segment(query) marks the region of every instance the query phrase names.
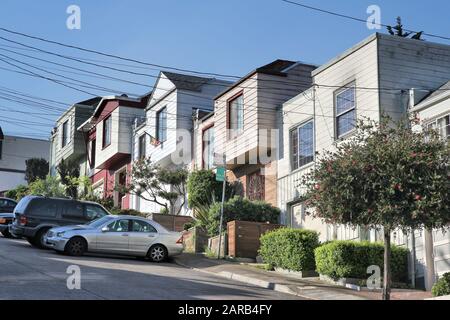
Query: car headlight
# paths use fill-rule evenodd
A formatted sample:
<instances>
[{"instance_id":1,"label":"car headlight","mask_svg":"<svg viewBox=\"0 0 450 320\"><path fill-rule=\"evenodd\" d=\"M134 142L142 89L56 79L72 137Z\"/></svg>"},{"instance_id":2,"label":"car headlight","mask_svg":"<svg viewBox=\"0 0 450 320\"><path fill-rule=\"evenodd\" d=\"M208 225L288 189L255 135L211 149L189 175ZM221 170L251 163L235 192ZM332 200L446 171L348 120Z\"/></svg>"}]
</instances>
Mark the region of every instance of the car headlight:
<instances>
[{"instance_id":1,"label":"car headlight","mask_svg":"<svg viewBox=\"0 0 450 320\"><path fill-rule=\"evenodd\" d=\"M59 232L55 235L58 237L64 237L65 232Z\"/></svg>"}]
</instances>

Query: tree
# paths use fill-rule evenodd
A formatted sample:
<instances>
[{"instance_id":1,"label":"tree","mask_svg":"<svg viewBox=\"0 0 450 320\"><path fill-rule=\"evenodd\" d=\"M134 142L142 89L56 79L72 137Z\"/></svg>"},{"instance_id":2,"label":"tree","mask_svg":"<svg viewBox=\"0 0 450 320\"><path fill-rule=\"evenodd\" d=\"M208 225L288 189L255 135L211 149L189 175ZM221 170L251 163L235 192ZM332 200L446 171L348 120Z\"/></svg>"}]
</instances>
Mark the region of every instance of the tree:
<instances>
[{"instance_id":1,"label":"tree","mask_svg":"<svg viewBox=\"0 0 450 320\"><path fill-rule=\"evenodd\" d=\"M401 21L401 17L397 17L397 19L396 26L392 27L393 26L387 26L387 28L388 32L392 35L395 35L400 37L407 38L412 34L415 32L405 32ZM416 33L410 38L413 39L418 40L422 40L421 37L423 33L423 31L421 31Z\"/></svg>"},{"instance_id":2,"label":"tree","mask_svg":"<svg viewBox=\"0 0 450 320\"><path fill-rule=\"evenodd\" d=\"M78 161L74 160L61 160L60 164L56 167L57 171L60 176L61 182L65 187L66 193L65 191L66 196L70 197L77 200L78 194L78 185L74 182L74 178L77 179L80 177L80 170L79 166Z\"/></svg>"},{"instance_id":3,"label":"tree","mask_svg":"<svg viewBox=\"0 0 450 320\"><path fill-rule=\"evenodd\" d=\"M29 184L37 180L38 179L45 179L46 176L49 172L49 163L44 159L36 158L32 158L25 161L26 167L25 175L25 179L28 183Z\"/></svg>"},{"instance_id":4,"label":"tree","mask_svg":"<svg viewBox=\"0 0 450 320\"><path fill-rule=\"evenodd\" d=\"M390 267L390 236L392 231L400 229L406 232L411 229L423 229L444 228L450 221L450 149L436 132L425 130L418 132L412 130L403 122L394 125L389 118L383 117L379 123L371 121L358 123L356 135L348 140L337 144L335 152L326 152L313 170L303 178L305 188L305 202L309 213L315 217L324 219L327 223L383 229L384 235L384 260L383 299L390 299L391 272Z\"/></svg>"},{"instance_id":5,"label":"tree","mask_svg":"<svg viewBox=\"0 0 450 320\"><path fill-rule=\"evenodd\" d=\"M155 203L163 207L164 212L168 212L171 214L179 214L186 202L186 183L188 175L188 171L183 167L173 169L163 168L152 163L150 159L146 158L137 161L133 164L128 185L124 186L117 186L116 189L122 192L134 194L145 200ZM177 200L181 201L177 207Z\"/></svg>"},{"instance_id":6,"label":"tree","mask_svg":"<svg viewBox=\"0 0 450 320\"><path fill-rule=\"evenodd\" d=\"M53 177L49 175L43 179L38 179L30 184L28 194L33 195L38 195L48 197L63 197L65 194L65 189L61 185L60 181L57 177Z\"/></svg>"}]
</instances>

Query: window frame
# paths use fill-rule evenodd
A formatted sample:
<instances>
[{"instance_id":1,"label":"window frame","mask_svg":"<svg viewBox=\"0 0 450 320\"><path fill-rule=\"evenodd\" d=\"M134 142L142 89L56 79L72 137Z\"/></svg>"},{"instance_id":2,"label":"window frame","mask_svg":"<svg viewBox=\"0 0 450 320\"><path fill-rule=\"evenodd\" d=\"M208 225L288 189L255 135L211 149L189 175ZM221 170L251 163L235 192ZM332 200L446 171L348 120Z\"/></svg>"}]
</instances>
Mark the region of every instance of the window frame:
<instances>
[{"instance_id":1,"label":"window frame","mask_svg":"<svg viewBox=\"0 0 450 320\"><path fill-rule=\"evenodd\" d=\"M144 159L146 156L146 144L147 138L146 140L146 135L145 133L140 136L139 135L138 142L138 159Z\"/></svg>"},{"instance_id":2,"label":"window frame","mask_svg":"<svg viewBox=\"0 0 450 320\"><path fill-rule=\"evenodd\" d=\"M156 138L161 144L166 141L167 141L167 106L164 106L156 112ZM159 117L163 114L165 115L164 121L165 119L165 126L162 127L162 125L159 121L164 119ZM163 133L164 137L162 139L161 134L162 133ZM160 132L161 128L163 131L164 132Z\"/></svg>"},{"instance_id":3,"label":"window frame","mask_svg":"<svg viewBox=\"0 0 450 320\"><path fill-rule=\"evenodd\" d=\"M230 140L235 138L243 134L244 130L245 120L244 96L244 91L240 91L227 100L227 121L228 139ZM238 129L237 127L236 129L232 128L232 112L233 102L237 101L238 99L242 99L242 126ZM238 121L239 117L237 117L236 122L238 125ZM238 114L238 112L235 113Z\"/></svg>"},{"instance_id":4,"label":"window frame","mask_svg":"<svg viewBox=\"0 0 450 320\"><path fill-rule=\"evenodd\" d=\"M314 163L316 158L315 155L315 125L314 118L309 118L290 129L289 133L290 153L290 159L291 171L299 170ZM312 124L312 160L306 163L300 164L301 159L300 154L300 129L310 123ZM296 156L294 156L293 147L294 146L293 139L294 133L296 137L296 150L297 148ZM296 158L297 165L295 167L294 162Z\"/></svg>"},{"instance_id":5,"label":"window frame","mask_svg":"<svg viewBox=\"0 0 450 320\"><path fill-rule=\"evenodd\" d=\"M102 148L104 149L111 145L112 139L112 117L110 114L103 119L102 138ZM109 123L109 130L108 135L106 135L107 123ZM110 137L108 143L106 143L106 136Z\"/></svg>"},{"instance_id":6,"label":"window frame","mask_svg":"<svg viewBox=\"0 0 450 320\"><path fill-rule=\"evenodd\" d=\"M62 123L61 143L61 148L65 148L70 142L70 132L69 134L70 128L70 119L68 119Z\"/></svg>"},{"instance_id":7,"label":"window frame","mask_svg":"<svg viewBox=\"0 0 450 320\"><path fill-rule=\"evenodd\" d=\"M354 111L355 115L354 119L356 124L357 118L357 100L356 83L352 82L343 86L334 92L334 98L333 96L334 105L333 109L334 117L334 128L335 140L343 139L347 136L352 134L356 129L355 127L348 131L340 134L339 130L338 119L343 116L349 113ZM353 107L342 112L338 114L337 110L338 106L337 107L338 96L348 90L353 90L354 94L354 100Z\"/></svg>"},{"instance_id":8,"label":"window frame","mask_svg":"<svg viewBox=\"0 0 450 320\"><path fill-rule=\"evenodd\" d=\"M205 140L205 135L209 130L213 130L215 129L214 124L211 124L203 129L202 132L202 169L211 169L215 167L214 164L214 148L215 136L215 132L213 132L213 142L211 143L211 140ZM204 160L208 159L209 162L209 155L211 150L211 146L212 144L212 162L210 163ZM205 151L208 146L208 152L209 150L208 155L205 154ZM206 159L205 156L207 156L208 157Z\"/></svg>"}]
</instances>

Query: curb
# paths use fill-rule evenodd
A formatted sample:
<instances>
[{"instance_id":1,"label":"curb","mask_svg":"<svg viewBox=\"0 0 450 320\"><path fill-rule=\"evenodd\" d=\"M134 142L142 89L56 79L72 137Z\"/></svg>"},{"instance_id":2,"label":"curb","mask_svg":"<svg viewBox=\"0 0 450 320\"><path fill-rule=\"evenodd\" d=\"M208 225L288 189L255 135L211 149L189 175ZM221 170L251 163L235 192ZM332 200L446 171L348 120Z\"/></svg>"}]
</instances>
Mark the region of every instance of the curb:
<instances>
[{"instance_id":1,"label":"curb","mask_svg":"<svg viewBox=\"0 0 450 320\"><path fill-rule=\"evenodd\" d=\"M319 300L321 299L311 297L297 293L288 286L275 283L254 278L234 273L223 271L217 273L200 269L199 268L191 267L179 261L178 259L174 258L174 262L178 265L192 270L212 275L218 276L232 280L249 284L282 293L289 294L300 297L310 300Z\"/></svg>"}]
</instances>

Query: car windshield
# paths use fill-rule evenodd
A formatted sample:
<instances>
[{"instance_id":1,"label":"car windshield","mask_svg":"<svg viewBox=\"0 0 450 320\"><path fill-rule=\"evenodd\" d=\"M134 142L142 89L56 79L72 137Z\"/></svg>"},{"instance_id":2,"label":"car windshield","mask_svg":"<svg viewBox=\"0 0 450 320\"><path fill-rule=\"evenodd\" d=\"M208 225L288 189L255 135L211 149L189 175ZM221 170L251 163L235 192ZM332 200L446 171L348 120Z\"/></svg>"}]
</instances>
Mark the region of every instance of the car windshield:
<instances>
[{"instance_id":1,"label":"car windshield","mask_svg":"<svg viewBox=\"0 0 450 320\"><path fill-rule=\"evenodd\" d=\"M114 218L113 216L104 216L104 217L91 221L93 222L88 223L88 225L94 228L96 228L100 227L100 226Z\"/></svg>"}]
</instances>

